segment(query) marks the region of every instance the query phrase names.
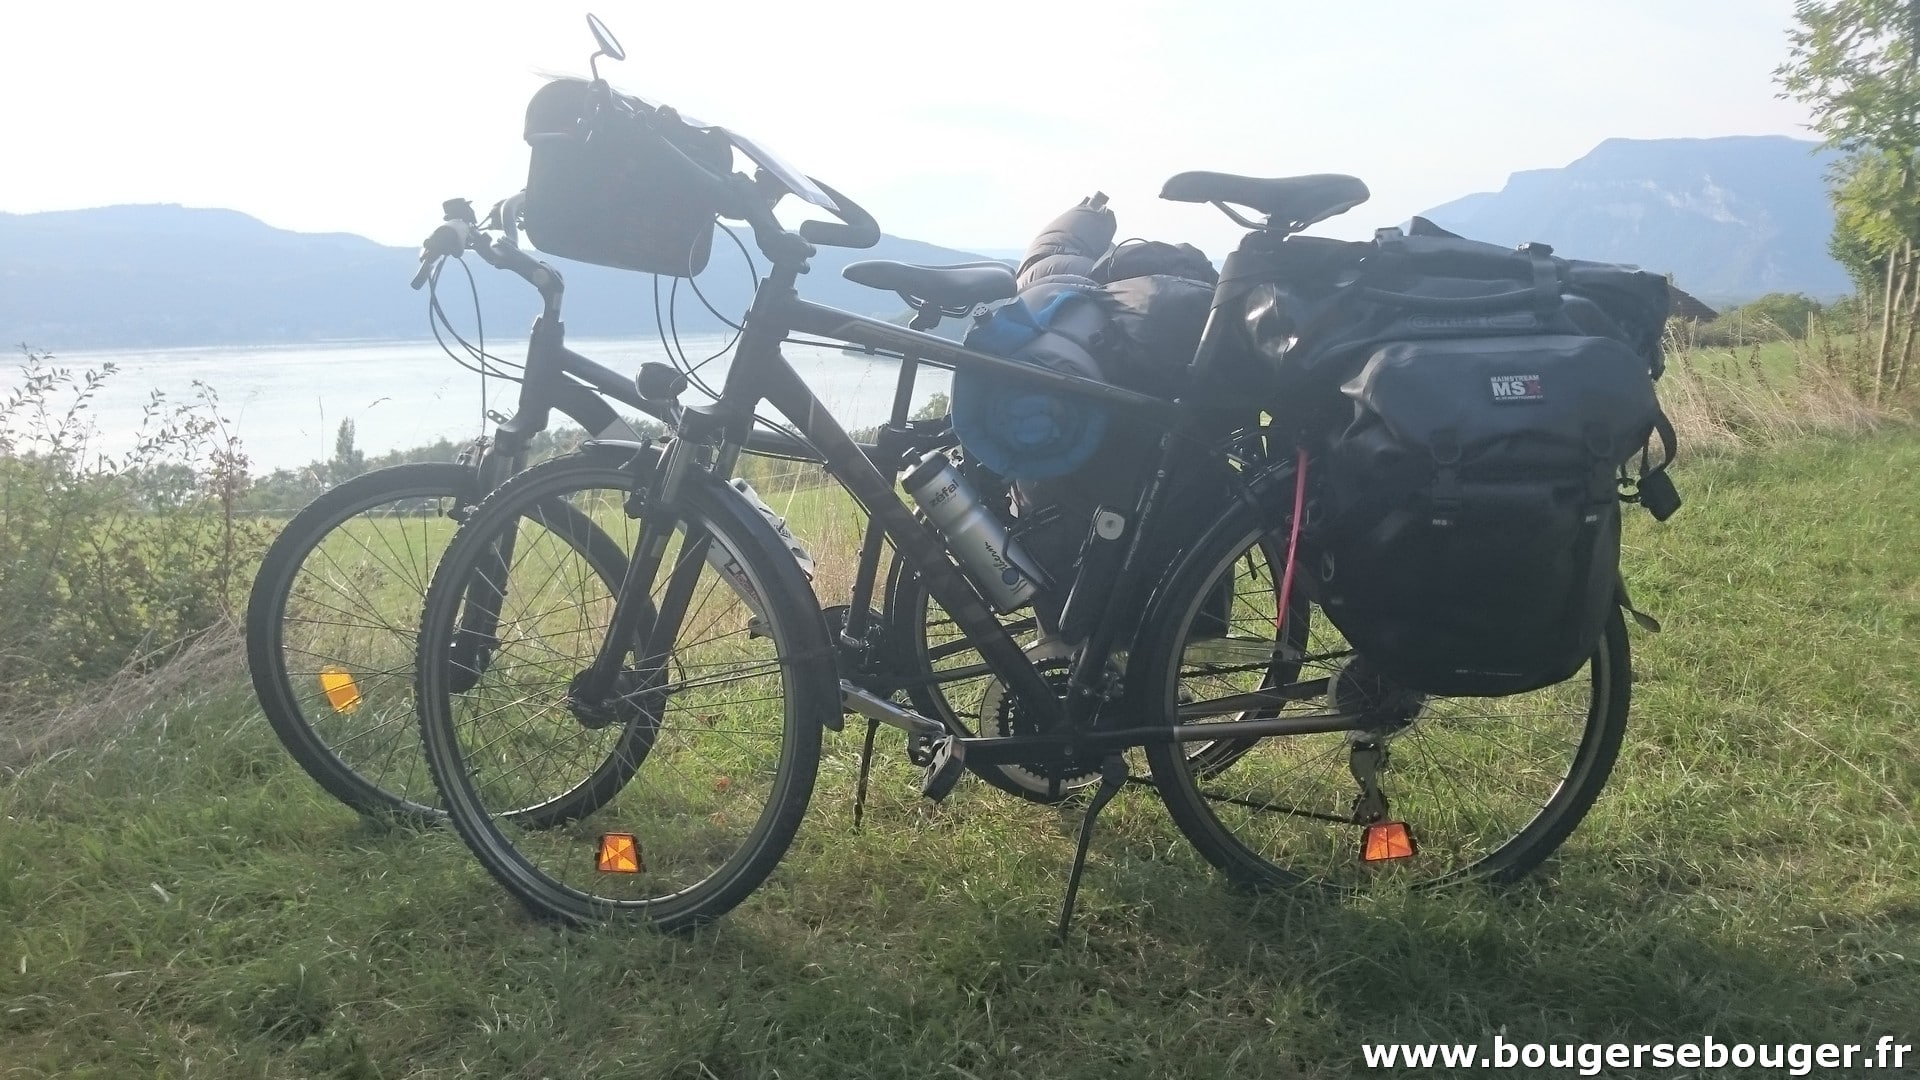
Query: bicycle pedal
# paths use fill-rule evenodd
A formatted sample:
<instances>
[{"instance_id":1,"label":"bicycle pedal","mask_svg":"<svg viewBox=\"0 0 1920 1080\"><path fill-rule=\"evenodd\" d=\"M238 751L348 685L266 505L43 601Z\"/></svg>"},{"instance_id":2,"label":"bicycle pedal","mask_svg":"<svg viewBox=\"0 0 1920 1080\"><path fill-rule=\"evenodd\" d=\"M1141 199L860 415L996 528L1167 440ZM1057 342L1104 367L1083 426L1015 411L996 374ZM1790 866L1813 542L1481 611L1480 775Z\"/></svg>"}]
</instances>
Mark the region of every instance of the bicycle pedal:
<instances>
[{"instance_id":1,"label":"bicycle pedal","mask_svg":"<svg viewBox=\"0 0 1920 1080\"><path fill-rule=\"evenodd\" d=\"M931 765L938 747L938 739L925 735L913 734L908 737L906 748L906 755L911 765L924 769Z\"/></svg>"},{"instance_id":2,"label":"bicycle pedal","mask_svg":"<svg viewBox=\"0 0 1920 1080\"><path fill-rule=\"evenodd\" d=\"M922 795L935 802L941 801L952 792L965 772L964 749L955 737L949 736L939 741L923 777L922 786Z\"/></svg>"}]
</instances>

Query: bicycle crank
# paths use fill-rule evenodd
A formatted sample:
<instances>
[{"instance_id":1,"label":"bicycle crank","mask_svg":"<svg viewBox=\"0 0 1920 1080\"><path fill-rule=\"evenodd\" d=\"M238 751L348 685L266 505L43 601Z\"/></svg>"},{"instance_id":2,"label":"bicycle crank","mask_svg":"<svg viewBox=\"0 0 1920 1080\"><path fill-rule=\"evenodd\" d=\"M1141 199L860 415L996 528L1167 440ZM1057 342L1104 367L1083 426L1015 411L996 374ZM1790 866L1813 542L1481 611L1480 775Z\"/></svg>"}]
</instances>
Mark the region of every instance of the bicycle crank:
<instances>
[{"instance_id":1,"label":"bicycle crank","mask_svg":"<svg viewBox=\"0 0 1920 1080\"><path fill-rule=\"evenodd\" d=\"M976 765L976 771L992 770L1042 802L1057 802L1099 780L1102 761L1099 756L1076 755L1052 759ZM1043 733L1033 718L1031 707L1011 692L997 678L989 681L980 702L982 733L1007 737L1039 735ZM1026 648L1027 657L1059 695L1065 695L1073 649L1058 637L1047 636Z\"/></svg>"}]
</instances>

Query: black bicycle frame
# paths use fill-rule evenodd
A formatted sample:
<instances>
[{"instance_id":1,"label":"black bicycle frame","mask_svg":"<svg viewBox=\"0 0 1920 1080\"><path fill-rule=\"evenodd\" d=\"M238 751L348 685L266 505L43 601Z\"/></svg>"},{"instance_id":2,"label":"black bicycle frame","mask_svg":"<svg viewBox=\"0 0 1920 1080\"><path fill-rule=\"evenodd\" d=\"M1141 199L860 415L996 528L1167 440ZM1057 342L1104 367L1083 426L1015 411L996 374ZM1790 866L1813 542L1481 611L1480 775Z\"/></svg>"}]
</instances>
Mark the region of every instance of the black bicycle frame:
<instances>
[{"instance_id":1,"label":"black bicycle frame","mask_svg":"<svg viewBox=\"0 0 1920 1080\"><path fill-rule=\"evenodd\" d=\"M530 333L515 415L497 424L493 442L475 464L475 489L467 495L474 502L523 469L533 436L548 428L552 412L556 409L580 426L590 439L625 442L638 436L607 401L614 400L671 425L677 420L669 406L642 398L635 381L565 347L561 311L565 286L560 274L512 249L513 259L490 248L482 255L492 264L518 273L539 291L544 305ZM517 530L507 530L493 546L470 580L451 654L454 691L466 690L484 667L493 646L504 598L502 588L512 559ZM754 451L818 461L810 449L778 431L750 431L746 444Z\"/></svg>"},{"instance_id":2,"label":"black bicycle frame","mask_svg":"<svg viewBox=\"0 0 1920 1080\"><path fill-rule=\"evenodd\" d=\"M779 351L783 340L797 332L895 352L943 366L984 372L1115 407L1163 430L1159 460L1136 506L1132 539L1111 592L1121 606L1137 600L1144 574L1141 546L1183 446L1204 441L1206 413L1180 400L1165 400L1012 359L970 350L934 336L804 301L793 291L799 268L777 263L755 298L719 400L683 410L678 436L647 494L651 516L640 551L630 564L607 638L583 689L605 692L619 670L621 646L643 631L644 606L677 515L678 494L690 467L727 471L752 438L755 406L764 399L794 425L886 535L979 652L994 675L1033 711L1043 735L963 739L967 756L981 762L1022 760L1038 750L1106 749L1149 742L1305 733L1354 728L1358 720L1329 714L1235 722L1182 732L1171 725L1092 730L1106 696L1104 678L1117 621L1101 619L1071 665L1065 702L947 557L947 543L896 496L891 483L821 404ZM1189 374L1201 378L1215 355L1221 320L1216 309L1209 319ZM654 627L673 627L684 614L673 600L689 591L670 581ZM700 559L684 559L675 574L698 574ZM689 534L689 545L706 540Z\"/></svg>"}]
</instances>

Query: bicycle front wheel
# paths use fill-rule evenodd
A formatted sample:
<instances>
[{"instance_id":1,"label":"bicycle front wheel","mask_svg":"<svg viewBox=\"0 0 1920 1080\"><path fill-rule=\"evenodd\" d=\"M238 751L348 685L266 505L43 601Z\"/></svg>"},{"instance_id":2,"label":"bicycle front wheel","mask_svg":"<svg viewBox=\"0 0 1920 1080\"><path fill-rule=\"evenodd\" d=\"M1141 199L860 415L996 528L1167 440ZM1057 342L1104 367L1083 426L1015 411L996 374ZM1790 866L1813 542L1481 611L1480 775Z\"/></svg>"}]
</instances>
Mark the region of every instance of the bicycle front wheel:
<instances>
[{"instance_id":1,"label":"bicycle front wheel","mask_svg":"<svg viewBox=\"0 0 1920 1080\"><path fill-rule=\"evenodd\" d=\"M1234 749L1230 755L1182 753L1182 743L1148 747L1153 777L1174 821L1202 855L1241 886L1313 885L1345 891L1388 880L1418 887L1465 879L1511 880L1536 866L1563 842L1589 810L1608 777L1624 732L1629 702L1629 671L1624 623L1615 612L1589 665L1565 683L1504 698L1425 698L1390 730L1273 737L1217 743ZM1135 661L1141 707L1171 717L1183 709L1194 724L1261 718L1351 706L1381 685L1317 607L1298 601L1281 617L1274 586L1284 554L1252 512L1239 508L1208 533L1170 578L1152 630ZM1391 820L1407 823L1416 843L1411 857L1374 861L1362 859L1363 820L1355 771L1370 769L1369 746L1383 750L1376 774ZM1209 715L1205 703L1249 691L1289 686L1299 695L1284 707ZM1216 618L1222 591L1230 596L1224 625Z\"/></svg>"},{"instance_id":2,"label":"bicycle front wheel","mask_svg":"<svg viewBox=\"0 0 1920 1080\"><path fill-rule=\"evenodd\" d=\"M520 474L483 503L452 543L431 587L423 618L417 672L421 731L430 766L453 824L487 870L536 916L576 923L626 918L673 930L715 918L740 902L773 870L792 840L810 797L820 754L820 726L839 711L837 685L821 616L799 568L755 509L704 475L688 478L640 638L620 645L621 667L612 696L589 703L573 690L608 636L615 594L592 576L554 567L551 556L567 547L526 526L546 522L557 505L609 532L634 552L654 522L629 518L624 509L643 472L622 467L623 457L595 451L557 459ZM482 593L500 598L481 664L452 660ZM567 814L510 817L502 811L545 801L568 806ZM502 558L502 536L515 536L509 557ZM651 613L663 607L679 617L657 621Z\"/></svg>"},{"instance_id":3,"label":"bicycle front wheel","mask_svg":"<svg viewBox=\"0 0 1920 1080\"><path fill-rule=\"evenodd\" d=\"M248 598L246 634L250 674L261 709L289 754L327 792L361 814L431 821L443 817L421 753L413 697L413 668L419 616L431 577L456 529L457 512L477 501L475 469L449 462L404 464L363 474L330 489L289 521L264 557ZM577 557L610 585L619 580L626 556L604 532L580 522L562 531L578 540Z\"/></svg>"}]
</instances>

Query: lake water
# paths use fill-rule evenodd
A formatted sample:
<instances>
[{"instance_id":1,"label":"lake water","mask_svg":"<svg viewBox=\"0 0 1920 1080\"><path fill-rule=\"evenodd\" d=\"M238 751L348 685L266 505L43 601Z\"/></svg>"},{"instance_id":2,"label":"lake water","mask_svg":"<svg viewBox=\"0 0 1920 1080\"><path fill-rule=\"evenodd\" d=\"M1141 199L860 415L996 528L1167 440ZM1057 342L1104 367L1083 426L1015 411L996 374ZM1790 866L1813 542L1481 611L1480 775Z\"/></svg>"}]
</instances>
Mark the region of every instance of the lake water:
<instances>
[{"instance_id":1,"label":"lake water","mask_svg":"<svg viewBox=\"0 0 1920 1080\"><path fill-rule=\"evenodd\" d=\"M240 439L256 473L331 458L337 429L343 418L355 421L357 447L369 455L431 443L443 436L459 442L492 427L482 419L480 376L461 367L431 341L72 352L56 355L54 364L78 370L114 363L118 369L91 406L98 450L116 454L133 447L151 390L160 390L173 402L193 401L196 379L217 392L221 413ZM815 393L847 428L871 426L886 419L899 367L893 360L848 355L832 349L788 345L784 352ZM644 361L668 362L668 353L657 339L569 339L569 347L619 372L635 372ZM923 366L916 382L916 405L949 387L949 372ZM489 407L511 414L518 385L491 378L487 382ZM686 338L682 342L695 363L722 348L725 338ZM490 352L518 361L523 358L524 341L489 342ZM22 373L18 363L0 365L0 393L18 386ZM701 368L701 377L717 389L731 355ZM706 399L696 389L682 397L689 404Z\"/></svg>"}]
</instances>

